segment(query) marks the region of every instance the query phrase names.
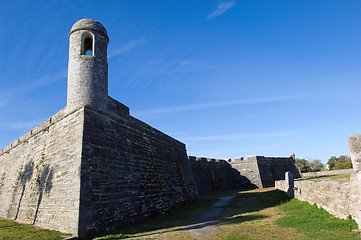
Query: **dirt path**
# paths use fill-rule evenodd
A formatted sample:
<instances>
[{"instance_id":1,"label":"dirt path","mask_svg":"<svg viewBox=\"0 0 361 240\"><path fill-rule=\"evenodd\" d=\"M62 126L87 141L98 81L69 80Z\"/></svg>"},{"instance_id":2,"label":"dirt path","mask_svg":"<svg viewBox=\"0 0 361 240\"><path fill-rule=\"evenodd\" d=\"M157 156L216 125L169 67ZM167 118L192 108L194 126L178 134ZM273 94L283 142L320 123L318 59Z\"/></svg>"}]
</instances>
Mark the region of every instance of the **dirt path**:
<instances>
[{"instance_id":1,"label":"dirt path","mask_svg":"<svg viewBox=\"0 0 361 240\"><path fill-rule=\"evenodd\" d=\"M208 239L216 234L221 230L218 226L219 221L221 217L223 211L237 194L226 196L227 197L222 197L204 214L196 218L192 224L168 230L150 232L133 237L127 239L159 239L163 240L176 239L198 239L196 240Z\"/></svg>"},{"instance_id":2,"label":"dirt path","mask_svg":"<svg viewBox=\"0 0 361 240\"><path fill-rule=\"evenodd\" d=\"M204 214L197 218L194 224L190 225L188 229L189 233L192 238L199 239L205 239L209 238L219 232L219 228L217 225L222 213L224 209L231 201L236 195L235 193L234 195L223 197L210 208L207 213Z\"/></svg>"},{"instance_id":3,"label":"dirt path","mask_svg":"<svg viewBox=\"0 0 361 240\"><path fill-rule=\"evenodd\" d=\"M175 225L175 227L163 228L134 235L129 239L166 240L218 240L231 239L284 240L303 240L307 239L302 233L298 233L295 229L282 228L276 225L275 221L284 215L277 206L285 199L279 197L272 187L268 189L258 189L246 191L241 191L236 194L218 198L217 202L210 207L205 214L201 215L194 220L192 224L186 225Z\"/></svg>"}]
</instances>

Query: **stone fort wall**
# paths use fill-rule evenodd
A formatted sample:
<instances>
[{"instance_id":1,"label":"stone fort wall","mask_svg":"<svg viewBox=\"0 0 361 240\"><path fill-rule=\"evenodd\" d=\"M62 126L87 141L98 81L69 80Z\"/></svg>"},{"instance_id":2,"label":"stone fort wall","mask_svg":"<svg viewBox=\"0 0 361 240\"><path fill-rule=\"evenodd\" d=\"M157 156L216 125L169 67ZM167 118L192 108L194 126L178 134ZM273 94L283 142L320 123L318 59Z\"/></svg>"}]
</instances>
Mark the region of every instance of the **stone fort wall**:
<instances>
[{"instance_id":1,"label":"stone fort wall","mask_svg":"<svg viewBox=\"0 0 361 240\"><path fill-rule=\"evenodd\" d=\"M222 159L207 158L203 157L189 156L189 160L191 164L192 170L195 180L197 187L199 193L202 193L214 191L219 191L233 189L249 188L253 187L249 179L241 175L239 171L233 168L231 164L227 161Z\"/></svg>"},{"instance_id":2,"label":"stone fort wall","mask_svg":"<svg viewBox=\"0 0 361 240\"><path fill-rule=\"evenodd\" d=\"M287 185L284 180L276 181L276 189L286 192L292 197L294 197L302 201L306 201L312 205L316 203L318 207L321 207L330 213L342 219L346 219L350 216L352 216L351 203L350 199L354 198L351 189L351 185L349 181L344 181L318 180L314 180L301 180L293 182L293 187L290 188L288 183ZM292 185L292 180L290 182Z\"/></svg>"},{"instance_id":3,"label":"stone fort wall","mask_svg":"<svg viewBox=\"0 0 361 240\"><path fill-rule=\"evenodd\" d=\"M284 174L289 171L293 173L294 178L300 178L301 176L298 170L295 165L294 159L292 156L288 157L274 157L254 156L250 156L245 159L241 158L237 158L232 161L231 164L232 167L240 172L240 174L244 176L250 180L252 184L253 184L260 188L265 187L275 187L275 181L284 179Z\"/></svg>"},{"instance_id":4,"label":"stone fort wall","mask_svg":"<svg viewBox=\"0 0 361 240\"><path fill-rule=\"evenodd\" d=\"M99 232L111 230L121 225L135 222L150 216L160 214L198 199L198 191L203 192L243 187L251 182L245 177L250 170L258 173L258 186L262 187L269 186L278 174L277 167L287 163L278 161L256 157L248 169L241 163L235 164L240 170L223 160L187 158L185 145L129 115L129 108L108 96L107 44L109 39L105 27L93 19L82 19L74 24L69 35L69 58L67 107L0 151L0 217L16 220L20 222L36 225L72 234L81 238L88 238ZM91 50L91 55L84 54L86 50ZM267 176L272 173L272 179Z\"/></svg>"},{"instance_id":5,"label":"stone fort wall","mask_svg":"<svg viewBox=\"0 0 361 240\"><path fill-rule=\"evenodd\" d=\"M67 107L3 149L0 154L0 216L6 218L72 234L81 238L92 236L97 232L106 231L122 225L135 222L153 215L158 215L198 199L198 193L190 163L186 154L185 145L127 114L121 110L109 113L98 111L87 106L70 112Z\"/></svg>"},{"instance_id":6,"label":"stone fort wall","mask_svg":"<svg viewBox=\"0 0 361 240\"><path fill-rule=\"evenodd\" d=\"M84 128L81 173L81 187L79 217L79 236L92 235L96 232L109 230L121 224L131 223L150 216L162 214L170 209L178 207L198 199L198 193L184 144L170 137L142 122L128 115L122 115L115 118L103 112L88 108L84 108Z\"/></svg>"},{"instance_id":7,"label":"stone fort wall","mask_svg":"<svg viewBox=\"0 0 361 240\"><path fill-rule=\"evenodd\" d=\"M337 217L345 219L351 216L358 224L360 229L361 223L361 145L361 134L356 134L349 137L349 147L353 168L351 172L349 181L326 180L320 179L304 179L297 181L293 181L292 174L287 173L289 177L285 180L276 182L276 189L286 192L289 196L294 197L300 200L309 202L311 204L316 204ZM327 171L324 175L322 172L317 176L324 176L350 173L350 169L345 170Z\"/></svg>"},{"instance_id":8,"label":"stone fort wall","mask_svg":"<svg viewBox=\"0 0 361 240\"><path fill-rule=\"evenodd\" d=\"M64 108L59 113L48 119L38 126L3 149L0 153L0 216L9 219L15 219L22 223L31 224L68 233L77 234L78 224L78 217L80 190L80 173L82 142L82 138L84 115L80 108L70 113Z\"/></svg>"}]
</instances>

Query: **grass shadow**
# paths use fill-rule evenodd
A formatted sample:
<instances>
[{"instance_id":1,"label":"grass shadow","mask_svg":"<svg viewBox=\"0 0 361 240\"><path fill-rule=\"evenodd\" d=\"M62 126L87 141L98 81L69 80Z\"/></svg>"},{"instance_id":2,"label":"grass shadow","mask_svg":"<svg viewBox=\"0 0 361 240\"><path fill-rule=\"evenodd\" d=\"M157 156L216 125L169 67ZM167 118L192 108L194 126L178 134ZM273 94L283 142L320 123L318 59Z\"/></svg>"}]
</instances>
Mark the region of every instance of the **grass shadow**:
<instances>
[{"instance_id":1,"label":"grass shadow","mask_svg":"<svg viewBox=\"0 0 361 240\"><path fill-rule=\"evenodd\" d=\"M232 201L224 211L222 215L221 223L226 224L231 224L240 223L253 220L258 219L266 218L267 216L257 213L259 211L268 208L277 206L281 204L290 200L288 196L282 192L276 190L264 189L258 189L256 190L239 192L236 197ZM251 213L253 214L246 214Z\"/></svg>"}]
</instances>

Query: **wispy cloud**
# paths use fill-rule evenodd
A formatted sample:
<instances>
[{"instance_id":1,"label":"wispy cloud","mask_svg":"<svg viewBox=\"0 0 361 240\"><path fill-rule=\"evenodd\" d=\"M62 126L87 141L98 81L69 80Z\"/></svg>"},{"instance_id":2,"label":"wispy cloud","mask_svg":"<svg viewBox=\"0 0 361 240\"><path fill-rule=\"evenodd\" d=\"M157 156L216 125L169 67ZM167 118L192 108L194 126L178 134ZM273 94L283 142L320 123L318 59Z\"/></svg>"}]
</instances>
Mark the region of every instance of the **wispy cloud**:
<instances>
[{"instance_id":1,"label":"wispy cloud","mask_svg":"<svg viewBox=\"0 0 361 240\"><path fill-rule=\"evenodd\" d=\"M128 42L124 44L120 47L110 51L110 53L108 53L108 59L115 57L131 50L139 46L143 45L146 41L146 39L142 36Z\"/></svg>"},{"instance_id":2,"label":"wispy cloud","mask_svg":"<svg viewBox=\"0 0 361 240\"><path fill-rule=\"evenodd\" d=\"M179 140L184 141L221 141L228 140L249 139L256 139L273 138L277 138L290 137L295 135L297 133L294 131L280 131L278 132L271 132L251 133L240 133L236 134L216 135L204 136L184 137L178 138Z\"/></svg>"},{"instance_id":3,"label":"wispy cloud","mask_svg":"<svg viewBox=\"0 0 361 240\"><path fill-rule=\"evenodd\" d=\"M223 14L228 10L236 5L236 2L234 1L222 1L218 3L216 10L215 10L207 16L206 20L208 21L218 17L219 16Z\"/></svg>"},{"instance_id":4,"label":"wispy cloud","mask_svg":"<svg viewBox=\"0 0 361 240\"><path fill-rule=\"evenodd\" d=\"M258 152L262 152L278 148L287 144L289 144L289 141L285 142L283 142L269 146L259 150Z\"/></svg>"},{"instance_id":5,"label":"wispy cloud","mask_svg":"<svg viewBox=\"0 0 361 240\"><path fill-rule=\"evenodd\" d=\"M163 60L152 59L145 63L145 65L138 70L138 74L157 75L162 74L183 73L188 73L197 71L201 69L209 69L214 68L213 66L207 63L201 62L197 62L189 60L182 60L167 62Z\"/></svg>"},{"instance_id":6,"label":"wispy cloud","mask_svg":"<svg viewBox=\"0 0 361 240\"><path fill-rule=\"evenodd\" d=\"M273 109L266 111L259 112L246 115L239 117L236 118L239 119L240 119L253 117L267 114L280 111L292 108L292 106L288 106L290 107L285 107L281 108Z\"/></svg>"},{"instance_id":7,"label":"wispy cloud","mask_svg":"<svg viewBox=\"0 0 361 240\"><path fill-rule=\"evenodd\" d=\"M249 104L265 103L270 102L284 101L298 97L297 95L290 96L274 97L255 98L247 99L234 100L222 101L216 101L201 103L182 105L163 107L149 109L134 111L131 113L135 116L140 116L157 114L161 114L175 112L179 112L195 110L208 109L231 106Z\"/></svg>"},{"instance_id":8,"label":"wispy cloud","mask_svg":"<svg viewBox=\"0 0 361 240\"><path fill-rule=\"evenodd\" d=\"M25 121L13 122L1 123L0 126L4 127L2 128L13 129L28 129L33 128L40 124L45 118L43 119L31 120Z\"/></svg>"},{"instance_id":9,"label":"wispy cloud","mask_svg":"<svg viewBox=\"0 0 361 240\"><path fill-rule=\"evenodd\" d=\"M57 72L50 74L44 76L39 79L20 86L4 90L4 95L9 95L20 92L43 86L48 85L55 82L63 79L67 77L67 69L64 69Z\"/></svg>"}]
</instances>

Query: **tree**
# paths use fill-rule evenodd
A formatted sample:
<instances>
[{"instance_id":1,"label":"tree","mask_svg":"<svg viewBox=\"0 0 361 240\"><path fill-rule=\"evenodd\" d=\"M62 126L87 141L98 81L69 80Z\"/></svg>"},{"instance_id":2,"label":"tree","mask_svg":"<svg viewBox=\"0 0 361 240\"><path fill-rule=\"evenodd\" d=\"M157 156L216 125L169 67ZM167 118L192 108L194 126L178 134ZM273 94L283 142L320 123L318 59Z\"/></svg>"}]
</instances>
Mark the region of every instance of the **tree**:
<instances>
[{"instance_id":1,"label":"tree","mask_svg":"<svg viewBox=\"0 0 361 240\"><path fill-rule=\"evenodd\" d=\"M332 157L328 160L327 164L329 165L329 170L333 170L334 166L335 165L337 161L337 157L335 156L330 156Z\"/></svg>"},{"instance_id":2,"label":"tree","mask_svg":"<svg viewBox=\"0 0 361 240\"><path fill-rule=\"evenodd\" d=\"M352 166L351 158L347 156L343 155L339 157L336 162L333 168L333 170L345 169L349 169L353 167Z\"/></svg>"},{"instance_id":3,"label":"tree","mask_svg":"<svg viewBox=\"0 0 361 240\"><path fill-rule=\"evenodd\" d=\"M309 163L310 169L312 172L321 171L323 166L322 162L319 160L316 159L314 160L313 161Z\"/></svg>"},{"instance_id":4,"label":"tree","mask_svg":"<svg viewBox=\"0 0 361 240\"><path fill-rule=\"evenodd\" d=\"M311 168L308 161L304 159L300 159L296 158L295 160L295 164L299 171L302 173L306 172L310 172L311 170Z\"/></svg>"}]
</instances>

